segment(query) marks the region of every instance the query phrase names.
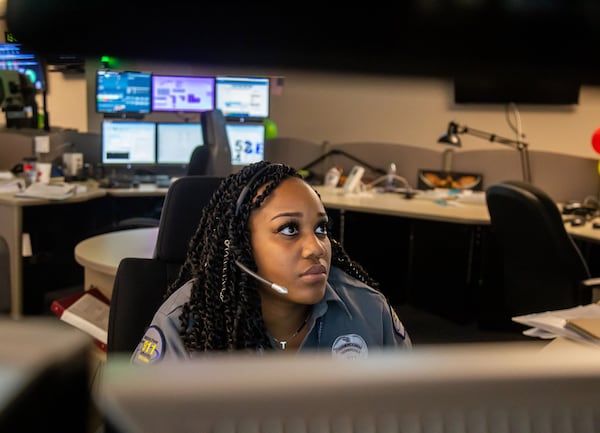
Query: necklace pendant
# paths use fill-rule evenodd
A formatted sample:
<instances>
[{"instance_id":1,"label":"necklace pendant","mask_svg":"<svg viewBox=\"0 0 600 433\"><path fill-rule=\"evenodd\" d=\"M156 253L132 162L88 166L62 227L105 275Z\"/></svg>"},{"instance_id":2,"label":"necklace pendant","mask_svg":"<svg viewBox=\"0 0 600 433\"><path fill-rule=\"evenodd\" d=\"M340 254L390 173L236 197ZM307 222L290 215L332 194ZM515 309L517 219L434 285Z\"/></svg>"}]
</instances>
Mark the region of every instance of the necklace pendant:
<instances>
[{"instance_id":1,"label":"necklace pendant","mask_svg":"<svg viewBox=\"0 0 600 433\"><path fill-rule=\"evenodd\" d=\"M285 350L286 349L287 341L280 341L279 344L280 344L281 350Z\"/></svg>"}]
</instances>

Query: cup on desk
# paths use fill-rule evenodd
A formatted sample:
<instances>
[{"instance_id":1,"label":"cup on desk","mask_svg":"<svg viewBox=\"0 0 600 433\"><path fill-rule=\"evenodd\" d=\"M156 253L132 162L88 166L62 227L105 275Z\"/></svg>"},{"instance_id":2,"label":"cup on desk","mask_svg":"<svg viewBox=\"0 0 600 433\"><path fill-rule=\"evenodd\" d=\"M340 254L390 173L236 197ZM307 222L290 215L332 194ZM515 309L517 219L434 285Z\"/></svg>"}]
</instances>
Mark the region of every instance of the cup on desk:
<instances>
[{"instance_id":1,"label":"cup on desk","mask_svg":"<svg viewBox=\"0 0 600 433\"><path fill-rule=\"evenodd\" d=\"M25 181L27 187L37 180L37 159L34 157L25 157L22 162L22 175Z\"/></svg>"},{"instance_id":2,"label":"cup on desk","mask_svg":"<svg viewBox=\"0 0 600 433\"><path fill-rule=\"evenodd\" d=\"M83 167L83 153L63 153L63 163L65 170L65 176L78 176L79 172Z\"/></svg>"},{"instance_id":3,"label":"cup on desk","mask_svg":"<svg viewBox=\"0 0 600 433\"><path fill-rule=\"evenodd\" d=\"M41 162L37 162L36 165L37 176L36 181L38 182L47 184L50 183L52 165L51 163Z\"/></svg>"}]
</instances>

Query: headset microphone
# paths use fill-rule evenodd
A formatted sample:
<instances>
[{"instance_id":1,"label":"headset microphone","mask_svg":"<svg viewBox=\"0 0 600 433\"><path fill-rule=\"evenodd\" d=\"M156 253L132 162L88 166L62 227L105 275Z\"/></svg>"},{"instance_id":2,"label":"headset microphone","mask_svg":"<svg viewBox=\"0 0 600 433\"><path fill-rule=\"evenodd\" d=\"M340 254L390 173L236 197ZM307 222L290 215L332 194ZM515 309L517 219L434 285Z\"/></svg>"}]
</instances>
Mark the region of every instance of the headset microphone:
<instances>
[{"instance_id":1,"label":"headset microphone","mask_svg":"<svg viewBox=\"0 0 600 433\"><path fill-rule=\"evenodd\" d=\"M238 261L236 259L235 264L246 273L261 282L270 286L272 289L281 294L287 294L288 290L284 287L269 281L252 271Z\"/></svg>"}]
</instances>

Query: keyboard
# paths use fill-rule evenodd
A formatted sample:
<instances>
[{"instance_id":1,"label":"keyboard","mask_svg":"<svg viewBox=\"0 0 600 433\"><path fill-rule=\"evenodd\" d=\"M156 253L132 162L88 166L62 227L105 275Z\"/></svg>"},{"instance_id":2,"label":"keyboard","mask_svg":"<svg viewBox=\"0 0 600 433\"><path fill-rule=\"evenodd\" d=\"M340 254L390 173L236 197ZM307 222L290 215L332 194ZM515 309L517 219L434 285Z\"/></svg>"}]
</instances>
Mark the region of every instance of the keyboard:
<instances>
[{"instance_id":1,"label":"keyboard","mask_svg":"<svg viewBox=\"0 0 600 433\"><path fill-rule=\"evenodd\" d=\"M133 188L142 184L154 184L159 188L165 188L170 186L171 178L167 175L145 174L126 175L120 174L118 175L110 176L104 181L100 183L100 187L105 188L113 188L122 189Z\"/></svg>"},{"instance_id":2,"label":"keyboard","mask_svg":"<svg viewBox=\"0 0 600 433\"><path fill-rule=\"evenodd\" d=\"M145 174L137 174L132 176L132 180L135 184L136 181L139 184L154 184L158 182L159 181L164 182L165 180L169 180L169 176L167 175Z\"/></svg>"}]
</instances>

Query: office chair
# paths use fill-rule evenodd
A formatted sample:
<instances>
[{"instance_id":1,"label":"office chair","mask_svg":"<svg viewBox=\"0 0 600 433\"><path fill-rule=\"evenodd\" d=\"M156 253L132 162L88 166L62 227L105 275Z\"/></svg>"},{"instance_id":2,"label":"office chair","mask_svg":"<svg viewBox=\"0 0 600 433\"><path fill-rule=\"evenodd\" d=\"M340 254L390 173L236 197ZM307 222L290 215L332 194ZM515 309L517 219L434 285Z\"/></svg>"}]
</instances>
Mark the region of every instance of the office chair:
<instances>
[{"instance_id":1,"label":"office chair","mask_svg":"<svg viewBox=\"0 0 600 433\"><path fill-rule=\"evenodd\" d=\"M511 323L510 318L519 315L567 308L590 303L592 298L592 287L600 285L600 278L592 279L587 265L578 247L565 228L560 211L555 202L542 190L526 182L510 180L493 184L486 189L487 206L490 214L492 239L497 247L498 258L501 263L499 279L501 280L500 290L491 293L490 299L493 303L481 318L485 326L519 329L523 327Z\"/></svg>"},{"instance_id":2,"label":"office chair","mask_svg":"<svg viewBox=\"0 0 600 433\"><path fill-rule=\"evenodd\" d=\"M185 176L174 181L167 192L161 214L156 245L153 258L125 258L120 262L115 278L111 300L109 318L107 349L108 354L120 352L132 353L160 304L168 286L177 276L180 268L185 260L189 241L196 229L203 209L208 203L213 194L223 178L211 176Z\"/></svg>"},{"instance_id":3,"label":"office chair","mask_svg":"<svg viewBox=\"0 0 600 433\"><path fill-rule=\"evenodd\" d=\"M201 112L201 119L204 147L208 148L210 152L206 168L206 172L201 174L224 177L232 173L231 152L226 127L225 117L220 109Z\"/></svg>"},{"instance_id":4,"label":"office chair","mask_svg":"<svg viewBox=\"0 0 600 433\"><path fill-rule=\"evenodd\" d=\"M201 145L196 147L193 151L191 155L189 163L187 169L187 175L206 175L207 173L211 154L208 146Z\"/></svg>"}]
</instances>

